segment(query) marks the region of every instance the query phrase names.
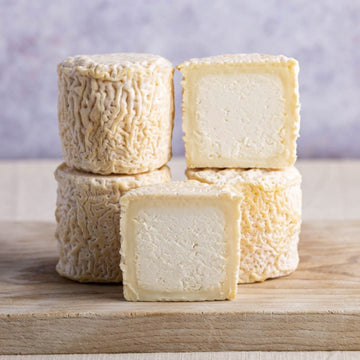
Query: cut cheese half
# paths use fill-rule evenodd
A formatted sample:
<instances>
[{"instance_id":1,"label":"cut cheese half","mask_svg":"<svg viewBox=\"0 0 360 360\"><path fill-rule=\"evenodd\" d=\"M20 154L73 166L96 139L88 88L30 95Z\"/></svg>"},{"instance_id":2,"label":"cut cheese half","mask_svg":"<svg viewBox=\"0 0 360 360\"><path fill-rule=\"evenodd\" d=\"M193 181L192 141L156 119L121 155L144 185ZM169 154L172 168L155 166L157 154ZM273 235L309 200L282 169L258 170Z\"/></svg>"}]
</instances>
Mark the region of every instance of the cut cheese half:
<instances>
[{"instance_id":1,"label":"cut cheese half","mask_svg":"<svg viewBox=\"0 0 360 360\"><path fill-rule=\"evenodd\" d=\"M299 131L299 125L298 64L296 60L282 56L275 56L255 54L240 54L236 55L223 55L186 61L177 67L183 75L183 125L186 160L189 168L205 168L210 167L221 168L230 167L253 168L283 168L293 165L296 159L296 141Z\"/></svg>"},{"instance_id":2,"label":"cut cheese half","mask_svg":"<svg viewBox=\"0 0 360 360\"><path fill-rule=\"evenodd\" d=\"M149 186L130 191L121 200L121 268L123 272L124 298L130 301L193 301L230 299L235 297L239 263L240 207L241 197L230 191L222 190L212 185L208 185L193 181L185 181L166 184Z\"/></svg>"}]
</instances>

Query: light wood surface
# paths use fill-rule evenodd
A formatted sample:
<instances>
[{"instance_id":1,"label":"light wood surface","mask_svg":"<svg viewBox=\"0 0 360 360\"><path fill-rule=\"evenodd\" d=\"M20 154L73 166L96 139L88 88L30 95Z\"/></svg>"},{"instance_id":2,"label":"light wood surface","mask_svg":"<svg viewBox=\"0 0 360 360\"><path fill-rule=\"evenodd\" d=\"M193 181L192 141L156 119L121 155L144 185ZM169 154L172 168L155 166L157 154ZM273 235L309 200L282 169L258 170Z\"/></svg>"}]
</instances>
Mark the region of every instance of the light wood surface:
<instances>
[{"instance_id":1,"label":"light wood surface","mask_svg":"<svg viewBox=\"0 0 360 360\"><path fill-rule=\"evenodd\" d=\"M302 231L300 251L301 261L299 269L291 276L262 283L239 286L237 300L231 301L189 303L137 303L123 301L121 285L80 284L62 278L54 271L57 257L53 223L26 222L1 222L0 258L0 352L4 354L25 353L71 353L217 351L238 351L261 350L267 351L318 350L360 350L360 221L304 222Z\"/></svg>"},{"instance_id":2,"label":"light wood surface","mask_svg":"<svg viewBox=\"0 0 360 360\"><path fill-rule=\"evenodd\" d=\"M319 226L318 220L335 220L360 219L360 161L334 161L298 161L297 165L303 176L303 217L305 221L305 226ZM53 221L56 195L56 184L52 173L61 160L43 160L37 161L0 162L0 220L35 221ZM175 359L245 359L249 360L258 359L300 359L304 360L313 359L360 359L360 352L331 351L319 352L254 352L179 353L165 354L158 353L150 354L129 354L107 355L97 354L38 356L0 356L0 360L27 359L107 359L162 359L166 358ZM37 306L37 310L47 303L51 304L51 293L47 291L48 283L38 287L39 293L34 296L33 285L41 283L41 279L27 279L34 284L22 285L22 278L12 280L24 291L18 293L3 295L0 302L4 306L4 298L8 299L5 307L8 309L19 304L20 297L35 304L39 297L43 300ZM184 178L183 172L185 168L184 159L175 159L171 163L173 178L177 180ZM334 291L333 295L337 300L337 304L352 302L347 296L343 297L343 292L351 282L345 281L340 290ZM316 306L321 307L324 299L328 293L320 289L316 291L317 297ZM31 257L27 249L28 256L26 261L34 263L33 268L37 267L36 262L42 255ZM293 306L300 289L293 289ZM340 280L347 273L345 269L340 275L336 273L334 277ZM97 299L102 288L90 292ZM3 263L4 256L0 245L0 264ZM271 288L272 284L281 280L273 280L264 284ZM0 339L0 353L5 339L1 334ZM47 227L50 232L52 224L43 223L38 225ZM0 223L0 235L2 239L4 223ZM43 264L43 273L49 273L47 265ZM269 294L261 301L270 301ZM259 300L254 292L251 299ZM341 331L333 337L343 336ZM54 265L57 259L53 257L51 261ZM80 303L84 295L80 291ZM359 307L353 302L356 312ZM36 332L36 328L31 328L30 332ZM271 304L264 311L269 312ZM139 338L137 342L141 344L143 339ZM17 261L24 261L20 256ZM274 303L281 300L274 298ZM320 266L319 273L324 272ZM24 245L32 244L24 241ZM79 313L82 305L78 305ZM336 310L334 314L342 314ZM335 273L330 269L330 275ZM341 264L334 264L337 268ZM311 294L311 287L307 292ZM266 286L265 291L270 291ZM292 276L298 276L298 272ZM104 311L108 308L104 305ZM26 224L32 226L36 224ZM304 308L304 303L300 302Z\"/></svg>"},{"instance_id":3,"label":"light wood surface","mask_svg":"<svg viewBox=\"0 0 360 360\"><path fill-rule=\"evenodd\" d=\"M359 360L359 352L336 352L264 352L256 351L254 352L221 352L211 353L207 352L197 353L181 353L131 354L87 354L65 355L8 355L0 356L0 360L18 360L22 359L31 360L67 360L71 359L82 360L167 360L171 359L182 360L250 360L334 360Z\"/></svg>"},{"instance_id":4,"label":"light wood surface","mask_svg":"<svg viewBox=\"0 0 360 360\"><path fill-rule=\"evenodd\" d=\"M321 160L303 161L299 160L296 164L303 177L302 187L303 191L303 217L304 221L360 219L360 161L350 160L337 161ZM5 220L30 221L54 221L54 213L56 197L56 182L53 175L55 168L60 164L62 160L33 160L12 162L0 161L0 219ZM185 178L184 173L186 167L184 158L173 158L170 163L173 180L181 180Z\"/></svg>"}]
</instances>

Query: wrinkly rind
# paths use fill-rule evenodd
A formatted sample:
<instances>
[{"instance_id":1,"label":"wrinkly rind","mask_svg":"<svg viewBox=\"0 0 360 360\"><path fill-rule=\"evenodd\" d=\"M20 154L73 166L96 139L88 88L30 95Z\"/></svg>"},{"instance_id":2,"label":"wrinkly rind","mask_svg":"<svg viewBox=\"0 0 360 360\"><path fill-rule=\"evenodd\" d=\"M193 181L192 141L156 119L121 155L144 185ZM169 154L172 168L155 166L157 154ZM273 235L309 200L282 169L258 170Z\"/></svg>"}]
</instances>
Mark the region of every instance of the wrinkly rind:
<instances>
[{"instance_id":1,"label":"wrinkly rind","mask_svg":"<svg viewBox=\"0 0 360 360\"><path fill-rule=\"evenodd\" d=\"M189 60L185 61L176 67L181 71L187 67L195 67L199 65L228 64L255 64L253 65L262 64L267 64L267 63L283 65L292 66L297 66L298 64L296 60L292 58L287 57L283 55L270 55L254 53L247 54L225 54L207 57L205 58L193 58Z\"/></svg>"},{"instance_id":2,"label":"wrinkly rind","mask_svg":"<svg viewBox=\"0 0 360 360\"><path fill-rule=\"evenodd\" d=\"M205 194L216 196L226 196L230 198L236 198L243 197L237 192L230 188L224 188L215 184L211 184L212 186L208 184L202 184L197 181L190 179L189 180L179 181L174 181L170 184L164 183L159 183L151 186L143 187L135 190L130 190L125 197L121 199L121 203L125 204L132 199L136 198L139 196L148 195L152 196L156 192L158 197L178 196L180 201L183 196L190 195L194 197L201 197Z\"/></svg>"},{"instance_id":3,"label":"wrinkly rind","mask_svg":"<svg viewBox=\"0 0 360 360\"><path fill-rule=\"evenodd\" d=\"M71 57L58 65L58 87L59 91L58 106L59 131L62 144L63 156L67 165L74 168L103 175L114 174L134 174L156 169L167 163L171 157L171 146L174 112L173 68L170 62L159 56L144 54L128 54L115 54Z\"/></svg>"},{"instance_id":4,"label":"wrinkly rind","mask_svg":"<svg viewBox=\"0 0 360 360\"><path fill-rule=\"evenodd\" d=\"M166 166L148 173L133 175L120 175L104 176L85 173L72 169L63 164L55 170L55 177L58 183L56 211L55 213L57 226L55 235L58 243L59 259L56 269L59 274L70 279L82 282L122 282L122 275L119 267L120 261L120 232L119 228L120 216L120 197L129 190L151 184L171 182L170 169Z\"/></svg>"},{"instance_id":5,"label":"wrinkly rind","mask_svg":"<svg viewBox=\"0 0 360 360\"><path fill-rule=\"evenodd\" d=\"M301 222L301 204L302 200L301 183L301 175L295 167L291 167L285 170L243 169L187 169L186 174L189 179L231 188L244 196L242 206L241 237L241 256L239 274L239 283L249 283L263 281L267 279L287 275L296 270L299 262L298 245Z\"/></svg>"}]
</instances>

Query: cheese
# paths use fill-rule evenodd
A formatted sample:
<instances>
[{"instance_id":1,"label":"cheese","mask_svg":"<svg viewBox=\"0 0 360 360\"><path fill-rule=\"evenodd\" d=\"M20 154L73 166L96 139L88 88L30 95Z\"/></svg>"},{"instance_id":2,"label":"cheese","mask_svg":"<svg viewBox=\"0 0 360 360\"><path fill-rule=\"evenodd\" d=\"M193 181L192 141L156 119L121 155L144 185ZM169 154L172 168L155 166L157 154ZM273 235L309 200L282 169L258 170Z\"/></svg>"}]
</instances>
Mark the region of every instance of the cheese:
<instances>
[{"instance_id":1,"label":"cheese","mask_svg":"<svg viewBox=\"0 0 360 360\"><path fill-rule=\"evenodd\" d=\"M290 274L297 268L299 258L297 249L301 222L301 199L302 195L300 186L301 176L295 167L291 167L284 170L270 170L252 169L248 170L240 169L208 169L204 170L188 169L186 173L187 177L205 183L226 187L230 186L233 190L244 196L242 207L241 238L241 258L239 272L239 283L249 283Z\"/></svg>"},{"instance_id":2,"label":"cheese","mask_svg":"<svg viewBox=\"0 0 360 360\"><path fill-rule=\"evenodd\" d=\"M119 228L120 214L120 197L127 191L141 186L158 183L170 182L170 172L168 167L142 174L129 176L123 175L115 175L107 176L95 175L74 170L62 163L55 172L55 177L58 183L56 214L57 227L56 236L58 242L59 260L56 269L59 274L65 277L82 282L118 282L122 280L121 273L119 268L120 258L119 252L120 244L120 232Z\"/></svg>"},{"instance_id":3,"label":"cheese","mask_svg":"<svg viewBox=\"0 0 360 360\"><path fill-rule=\"evenodd\" d=\"M271 56L255 54L242 54L238 55L224 55L186 61L178 66L183 75L183 126L187 165L192 168L217 167L267 168L278 169L293 165L296 159L296 141L299 131L298 65L296 60L282 56Z\"/></svg>"},{"instance_id":4,"label":"cheese","mask_svg":"<svg viewBox=\"0 0 360 360\"><path fill-rule=\"evenodd\" d=\"M113 173L120 174L134 174L156 169L165 164L171 158L171 142L174 112L173 97L173 68L170 62L160 56L128 53L130 54L114 54L71 57L58 65L59 87L58 109L59 127L64 159L68 166L82 170L105 175Z\"/></svg>"},{"instance_id":5,"label":"cheese","mask_svg":"<svg viewBox=\"0 0 360 360\"><path fill-rule=\"evenodd\" d=\"M193 301L230 299L235 297L239 263L240 207L241 197L229 191L222 190L214 186L204 184L194 181L187 181L149 186L130 191L121 198L121 269L123 273L124 297L130 301Z\"/></svg>"}]
</instances>

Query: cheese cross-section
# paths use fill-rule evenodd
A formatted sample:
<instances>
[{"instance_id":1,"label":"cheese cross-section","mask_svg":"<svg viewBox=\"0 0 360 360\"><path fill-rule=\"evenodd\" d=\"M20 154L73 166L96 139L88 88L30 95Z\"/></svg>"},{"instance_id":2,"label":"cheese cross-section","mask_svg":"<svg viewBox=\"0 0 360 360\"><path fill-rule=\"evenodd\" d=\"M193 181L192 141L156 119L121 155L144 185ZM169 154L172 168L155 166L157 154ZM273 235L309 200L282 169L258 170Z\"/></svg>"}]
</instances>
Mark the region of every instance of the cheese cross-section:
<instances>
[{"instance_id":1,"label":"cheese cross-section","mask_svg":"<svg viewBox=\"0 0 360 360\"><path fill-rule=\"evenodd\" d=\"M299 261L298 248L299 235L301 222L301 175L294 166L284 170L240 169L188 169L186 173L187 177L204 183L213 184L223 187L230 187L235 191L243 195L241 230L241 258L239 272L239 283L249 283L290 274L296 269Z\"/></svg>"},{"instance_id":2,"label":"cheese cross-section","mask_svg":"<svg viewBox=\"0 0 360 360\"><path fill-rule=\"evenodd\" d=\"M123 272L124 298L130 301L191 301L231 299L235 296L239 262L240 208L241 197L230 191L223 190L211 185L204 184L194 181L186 181L145 187L128 192L121 200L121 268Z\"/></svg>"},{"instance_id":3,"label":"cheese cross-section","mask_svg":"<svg viewBox=\"0 0 360 360\"><path fill-rule=\"evenodd\" d=\"M240 54L238 55L223 55L186 61L178 66L183 75L183 126L187 165L191 168L217 167L270 168L276 169L292 166L296 159L296 140L298 136L299 128L298 65L296 60L282 56L271 56L255 54Z\"/></svg>"},{"instance_id":4,"label":"cheese cross-section","mask_svg":"<svg viewBox=\"0 0 360 360\"><path fill-rule=\"evenodd\" d=\"M56 231L56 237L58 242L59 260L56 269L59 274L65 277L82 282L119 282L123 279L119 268L120 258L120 231L119 227L120 215L120 197L129 190L142 186L170 181L170 169L166 167L147 173L135 175L116 175L102 176L81 172L70 168L63 164L56 169L55 176L58 183L56 211L57 226Z\"/></svg>"}]
</instances>

